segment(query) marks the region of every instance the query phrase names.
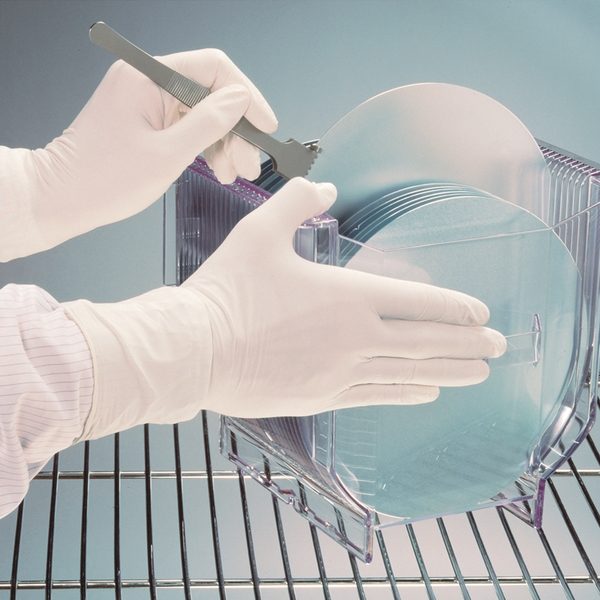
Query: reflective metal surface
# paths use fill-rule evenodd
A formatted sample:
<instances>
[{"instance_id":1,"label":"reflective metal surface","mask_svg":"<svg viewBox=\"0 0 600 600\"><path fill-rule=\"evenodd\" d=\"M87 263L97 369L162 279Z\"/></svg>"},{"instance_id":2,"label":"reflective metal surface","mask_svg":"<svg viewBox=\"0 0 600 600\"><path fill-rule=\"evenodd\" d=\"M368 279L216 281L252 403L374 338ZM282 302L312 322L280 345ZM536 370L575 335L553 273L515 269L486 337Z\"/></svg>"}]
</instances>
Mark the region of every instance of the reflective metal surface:
<instances>
[{"instance_id":1,"label":"reflective metal surface","mask_svg":"<svg viewBox=\"0 0 600 600\"><path fill-rule=\"evenodd\" d=\"M593 600L599 596L600 540L600 439L594 430L571 460L552 477L547 491L545 527L538 532L502 510L492 509L377 531L373 564L363 565L270 494L231 468L217 453L217 416L208 414L178 426L150 426L78 446L55 458L33 483L32 490L19 510L0 522L0 598L91 598L282 599L424 599L491 598L556 600L566 598ZM275 472L272 479L282 481Z\"/></svg>"}]
</instances>

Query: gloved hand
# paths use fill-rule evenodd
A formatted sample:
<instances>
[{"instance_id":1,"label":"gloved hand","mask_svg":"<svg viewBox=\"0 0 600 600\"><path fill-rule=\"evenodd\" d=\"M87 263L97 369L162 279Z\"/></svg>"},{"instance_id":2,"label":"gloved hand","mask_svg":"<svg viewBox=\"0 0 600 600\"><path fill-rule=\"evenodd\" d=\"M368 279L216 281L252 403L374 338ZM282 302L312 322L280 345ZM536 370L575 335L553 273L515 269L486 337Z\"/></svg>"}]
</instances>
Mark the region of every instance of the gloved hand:
<instances>
[{"instance_id":1,"label":"gloved hand","mask_svg":"<svg viewBox=\"0 0 600 600\"><path fill-rule=\"evenodd\" d=\"M374 404L412 404L435 401L441 386L471 385L485 380L489 370L484 358L499 356L506 349L504 336L483 326L490 315L485 304L460 292L309 262L299 257L292 248L293 233L304 220L328 210L335 198L335 188L329 184L315 184L296 178L237 225L217 251L182 286L160 288L133 299L113 304L95 304L82 300L63 304L68 315L78 323L90 345L94 363L95 387L92 408L83 438L97 437L144 422L166 423L191 418L202 408L242 417L307 415L333 409Z\"/></svg>"},{"instance_id":2,"label":"gloved hand","mask_svg":"<svg viewBox=\"0 0 600 600\"><path fill-rule=\"evenodd\" d=\"M3 205L3 215L0 221L0 262L50 248L74 236L133 215L152 204L194 159L201 151L206 150L206 158L222 182L232 182L238 174L252 180L260 173L259 150L228 132L244 115L258 128L270 133L278 127L275 115L257 89L221 51L211 49L179 53L159 58L165 64L214 91L210 96L190 110L146 77L122 61L113 64L91 98L70 127L43 149L35 150L0 148L0 195Z\"/></svg>"}]
</instances>

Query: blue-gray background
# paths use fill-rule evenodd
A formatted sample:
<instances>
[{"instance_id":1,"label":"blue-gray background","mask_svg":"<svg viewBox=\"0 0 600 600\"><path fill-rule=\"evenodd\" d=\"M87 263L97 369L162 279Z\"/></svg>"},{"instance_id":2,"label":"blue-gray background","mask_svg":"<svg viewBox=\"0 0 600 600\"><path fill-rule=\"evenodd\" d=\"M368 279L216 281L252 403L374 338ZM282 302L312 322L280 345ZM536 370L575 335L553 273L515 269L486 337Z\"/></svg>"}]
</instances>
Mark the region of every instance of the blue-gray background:
<instances>
[{"instance_id":1,"label":"blue-gray background","mask_svg":"<svg viewBox=\"0 0 600 600\"><path fill-rule=\"evenodd\" d=\"M593 0L549 1L467 0L274 1L260 0L139 1L0 0L0 145L40 148L68 126L94 90L113 59L88 41L88 26L102 19L153 54L163 54L200 47L222 47L257 84L280 116L280 137L317 138L342 115L368 97L392 87L415 82L436 81L467 85L497 98L521 118L536 137L600 163L600 72L600 2ZM104 302L129 297L162 284L162 206L159 201L141 214L117 224L106 226L33 257L0 264L0 286L10 282L39 284L61 301L82 297ZM48 518L49 481L35 481L28 497L19 578L43 579L45 562L44 541ZM62 537L56 543L55 577L77 578L77 521L73 517L80 509L80 482L61 481L57 520ZM143 495L142 481L124 482L123 518L129 533L123 544L123 577L145 578ZM190 487L185 490L194 507L187 515L193 572L198 577L214 577L198 543L210 540L205 493ZM217 486L217 504L233 525L221 531L227 573L246 578L249 573L234 571L233 562L243 565L239 508L230 509L236 501L227 481ZM155 481L155 506L165 518L156 523L157 556L161 565L178 560L175 515L175 496ZM106 577L112 544L109 521L90 522L89 577ZM272 555L275 541L265 543L270 517L262 510L256 512L259 560L262 575L283 577ZM202 469L198 424L182 425L183 468ZM142 433L139 428L122 435L122 469L142 470ZM308 560L307 528L290 510L288 543L293 561ZM153 452L153 468L173 469L170 428L152 428L153 447L167 451ZM0 523L0 581L9 577L15 514ZM91 446L91 469L112 470L112 439L104 438ZM90 515L112 508L112 482L99 481L92 490ZM61 457L61 469L82 470L81 444ZM537 570L552 577L552 568L537 566L543 551L532 544L523 544ZM322 544L337 559L329 574L348 571L347 558ZM267 498L257 486L247 486L262 509ZM423 544L433 559L445 556L444 548ZM565 542L561 565L578 554ZM581 498L572 518L577 519L587 511ZM507 546L496 558L496 564L511 553ZM217 468L228 465L212 453ZM216 432L216 417L211 415L211 431ZM500 539L503 534L497 530L491 539ZM295 573L305 573L297 563Z\"/></svg>"},{"instance_id":2,"label":"blue-gray background","mask_svg":"<svg viewBox=\"0 0 600 600\"><path fill-rule=\"evenodd\" d=\"M469 86L497 98L521 118L536 137L600 162L600 77L597 70L600 54L600 2L593 0L558 1L456 0L395 1L391 0L294 1L254 0L141 1L0 0L0 145L40 148L67 127L93 92L113 58L88 42L88 25L102 19L153 54L163 54L200 47L222 47L257 84L279 115L281 137L317 138L343 114L371 95L402 84L429 81L450 82ZM162 207L159 201L143 213L125 221L96 230L39 255L0 265L0 286L8 282L37 283L61 300L83 297L104 302L128 297L162 284Z\"/></svg>"}]
</instances>

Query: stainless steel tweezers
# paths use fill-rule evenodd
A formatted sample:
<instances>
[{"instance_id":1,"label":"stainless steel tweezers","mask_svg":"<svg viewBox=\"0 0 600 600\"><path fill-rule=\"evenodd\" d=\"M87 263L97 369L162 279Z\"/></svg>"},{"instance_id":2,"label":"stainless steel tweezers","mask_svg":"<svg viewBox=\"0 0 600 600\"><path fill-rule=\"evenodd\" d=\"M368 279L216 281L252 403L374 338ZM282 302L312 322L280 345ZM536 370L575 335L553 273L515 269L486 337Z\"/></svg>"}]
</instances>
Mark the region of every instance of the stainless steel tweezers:
<instances>
[{"instance_id":1,"label":"stainless steel tweezers","mask_svg":"<svg viewBox=\"0 0 600 600\"><path fill-rule=\"evenodd\" d=\"M90 40L97 45L111 52L144 74L166 91L190 108L197 104L210 94L210 89L204 87L166 66L132 43L103 22L96 22L89 29ZM257 129L247 119L242 118L232 130L233 133L265 152L273 161L275 170L284 177L289 178L307 175L319 151L315 145L305 145L293 139L282 142Z\"/></svg>"}]
</instances>

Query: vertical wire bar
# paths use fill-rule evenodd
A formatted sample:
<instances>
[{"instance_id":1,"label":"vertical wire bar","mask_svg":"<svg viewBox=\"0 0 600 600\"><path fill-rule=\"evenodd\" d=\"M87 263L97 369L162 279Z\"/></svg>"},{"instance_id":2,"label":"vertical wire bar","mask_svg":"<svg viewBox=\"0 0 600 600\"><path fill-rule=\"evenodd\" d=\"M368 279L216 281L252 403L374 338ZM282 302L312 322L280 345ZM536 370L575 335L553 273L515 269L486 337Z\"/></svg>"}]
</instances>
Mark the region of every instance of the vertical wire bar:
<instances>
[{"instance_id":1,"label":"vertical wire bar","mask_svg":"<svg viewBox=\"0 0 600 600\"><path fill-rule=\"evenodd\" d=\"M551 478L549 478L548 483L566 525L585 565L597 589L600 591L600 583L596 573L587 554L565 507Z\"/></svg>"},{"instance_id":2,"label":"vertical wire bar","mask_svg":"<svg viewBox=\"0 0 600 600\"><path fill-rule=\"evenodd\" d=\"M256 560L249 516L249 512L246 494L244 478L240 468L237 469L240 493L245 530L247 547L255 599L260 600L261 598Z\"/></svg>"},{"instance_id":3,"label":"vertical wire bar","mask_svg":"<svg viewBox=\"0 0 600 600\"><path fill-rule=\"evenodd\" d=\"M45 577L45 596L46 600L51 600L52 590L52 577L53 555L54 533L57 497L58 477L58 469L59 461L58 454L55 454L53 461L51 496L49 522L47 549L46 574Z\"/></svg>"},{"instance_id":4,"label":"vertical wire bar","mask_svg":"<svg viewBox=\"0 0 600 600\"><path fill-rule=\"evenodd\" d=\"M84 466L83 479L82 502L81 525L80 558L80 596L81 600L85 600L87 593L87 532L88 510L89 480L89 441L84 441Z\"/></svg>"},{"instance_id":5,"label":"vertical wire bar","mask_svg":"<svg viewBox=\"0 0 600 600\"><path fill-rule=\"evenodd\" d=\"M180 553L181 557L182 575L184 587L185 600L192 600L188 565L186 536L184 510L183 489L183 484L181 464L180 447L178 423L173 425L174 445L175 459L177 494L179 525Z\"/></svg>"},{"instance_id":6,"label":"vertical wire bar","mask_svg":"<svg viewBox=\"0 0 600 600\"><path fill-rule=\"evenodd\" d=\"M593 500L588 490L572 459L568 459L568 463L582 492L591 511L598 525L600 526L600 513Z\"/></svg>"},{"instance_id":7,"label":"vertical wire bar","mask_svg":"<svg viewBox=\"0 0 600 600\"><path fill-rule=\"evenodd\" d=\"M287 586L290 600L294 600L296 599L290 565L288 556L284 530L283 529L278 500L274 495L271 497L277 533ZM266 477L270 480L271 478L270 466L266 457L264 463Z\"/></svg>"},{"instance_id":8,"label":"vertical wire bar","mask_svg":"<svg viewBox=\"0 0 600 600\"><path fill-rule=\"evenodd\" d=\"M597 462L600 464L600 453L593 440L590 434L588 434L587 438L588 444Z\"/></svg>"},{"instance_id":9,"label":"vertical wire bar","mask_svg":"<svg viewBox=\"0 0 600 600\"><path fill-rule=\"evenodd\" d=\"M401 600L397 585L385 543L383 533L380 529L376 529L375 533L381 553L384 565L394 600ZM380 523L378 519L376 523Z\"/></svg>"},{"instance_id":10,"label":"vertical wire bar","mask_svg":"<svg viewBox=\"0 0 600 600\"><path fill-rule=\"evenodd\" d=\"M10 600L16 600L18 580L18 567L20 547L24 501L22 501L18 508L17 517L15 528L15 539L13 549L13 555L11 575L11 587Z\"/></svg>"},{"instance_id":11,"label":"vertical wire bar","mask_svg":"<svg viewBox=\"0 0 600 600\"><path fill-rule=\"evenodd\" d=\"M202 418L203 434L207 479L207 483L209 498L213 546L219 591L221 600L225 599L226 595L219 539L218 532L218 525L216 512L212 464L210 452L207 415L205 410L202 410Z\"/></svg>"},{"instance_id":12,"label":"vertical wire bar","mask_svg":"<svg viewBox=\"0 0 600 600\"><path fill-rule=\"evenodd\" d=\"M423 581L425 585L428 597L431 600L435 600L436 597L432 587L431 581L426 568L423 557L418 544L413 526L409 523L406 527L409 538Z\"/></svg>"},{"instance_id":13,"label":"vertical wire bar","mask_svg":"<svg viewBox=\"0 0 600 600\"><path fill-rule=\"evenodd\" d=\"M315 525L309 521L309 526L316 560L325 600L331 600L331 596L329 590L329 584L326 572L317 530ZM304 486L299 480L298 482L299 492L301 501L303 505L307 506L307 500Z\"/></svg>"},{"instance_id":14,"label":"vertical wire bar","mask_svg":"<svg viewBox=\"0 0 600 600\"><path fill-rule=\"evenodd\" d=\"M566 597L570 600L575 600L575 599L565 579L561 569L542 528L537 530L538 534L554 570L560 582Z\"/></svg>"},{"instance_id":15,"label":"vertical wire bar","mask_svg":"<svg viewBox=\"0 0 600 600\"><path fill-rule=\"evenodd\" d=\"M120 433L114 434L114 558L114 568L115 596L116 600L121 600L122 583L121 576L120 536L120 494L121 490L120 461Z\"/></svg>"},{"instance_id":16,"label":"vertical wire bar","mask_svg":"<svg viewBox=\"0 0 600 600\"><path fill-rule=\"evenodd\" d=\"M496 510L515 556L529 589L531 596L536 600L541 600L539 595L536 589L519 548L513 535L505 515L501 508L496 507Z\"/></svg>"},{"instance_id":17,"label":"vertical wire bar","mask_svg":"<svg viewBox=\"0 0 600 600\"><path fill-rule=\"evenodd\" d=\"M355 556L348 551L348 556L350 563L358 594L360 600L367 600L365 595L361 577L357 565ZM338 526L343 538L348 539L345 529L343 518L339 509L335 508L334 510L337 520Z\"/></svg>"},{"instance_id":18,"label":"vertical wire bar","mask_svg":"<svg viewBox=\"0 0 600 600\"><path fill-rule=\"evenodd\" d=\"M447 531L442 518L437 518L436 520L442 536L447 553L464 598L470 600L471 597L465 582Z\"/></svg>"},{"instance_id":19,"label":"vertical wire bar","mask_svg":"<svg viewBox=\"0 0 600 600\"><path fill-rule=\"evenodd\" d=\"M485 546L472 512L466 513L469 522L479 550L497 595L499 600L506 600L505 596L501 588L494 568Z\"/></svg>"},{"instance_id":20,"label":"vertical wire bar","mask_svg":"<svg viewBox=\"0 0 600 600\"><path fill-rule=\"evenodd\" d=\"M152 491L151 474L150 453L149 424L144 424L144 472L145 484L146 506L146 526L147 548L147 556L149 580L150 594L151 600L156 600L156 581L154 565L154 550L153 535L152 512Z\"/></svg>"},{"instance_id":21,"label":"vertical wire bar","mask_svg":"<svg viewBox=\"0 0 600 600\"><path fill-rule=\"evenodd\" d=\"M250 519L244 477L240 469L237 468L238 478L244 523L247 547L253 586L255 600L260 600L261 596L259 583L259 579L257 567ZM235 434L230 433L231 439L232 452L237 455L237 440Z\"/></svg>"}]
</instances>

